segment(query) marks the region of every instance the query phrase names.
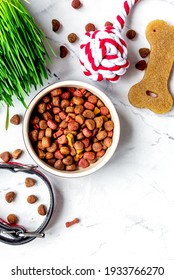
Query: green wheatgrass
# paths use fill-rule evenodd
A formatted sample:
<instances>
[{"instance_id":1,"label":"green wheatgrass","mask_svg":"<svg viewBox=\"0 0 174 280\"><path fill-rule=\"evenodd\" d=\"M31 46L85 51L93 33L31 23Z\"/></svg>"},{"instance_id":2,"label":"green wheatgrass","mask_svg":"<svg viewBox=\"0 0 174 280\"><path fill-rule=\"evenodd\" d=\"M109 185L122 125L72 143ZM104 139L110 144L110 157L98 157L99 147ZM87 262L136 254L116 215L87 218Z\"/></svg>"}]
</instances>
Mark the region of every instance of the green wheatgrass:
<instances>
[{"instance_id":1,"label":"green wheatgrass","mask_svg":"<svg viewBox=\"0 0 174 280\"><path fill-rule=\"evenodd\" d=\"M0 0L0 102L7 104L8 107L13 105L13 97L15 94L17 98L26 108L25 98L25 94L29 95L32 85L36 90L38 85L43 85L43 79L47 79L48 75L46 69L46 58L51 64L51 60L43 42L45 41L55 56L55 54L44 34L37 25L34 20L20 0Z\"/></svg>"}]
</instances>

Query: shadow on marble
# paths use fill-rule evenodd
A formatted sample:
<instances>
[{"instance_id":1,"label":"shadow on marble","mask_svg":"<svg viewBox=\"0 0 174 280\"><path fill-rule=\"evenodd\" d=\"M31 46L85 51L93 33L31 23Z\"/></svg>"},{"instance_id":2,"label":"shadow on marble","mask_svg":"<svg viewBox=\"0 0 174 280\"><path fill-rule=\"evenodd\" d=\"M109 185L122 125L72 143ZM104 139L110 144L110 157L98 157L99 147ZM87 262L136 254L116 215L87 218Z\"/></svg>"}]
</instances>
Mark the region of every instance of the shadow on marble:
<instances>
[{"instance_id":1,"label":"shadow on marble","mask_svg":"<svg viewBox=\"0 0 174 280\"><path fill-rule=\"evenodd\" d=\"M129 121L127 117L117 108L117 110L120 122L120 138L117 149L113 156L112 161L114 161L116 160L117 162L125 156L125 151L128 151L129 144L131 141L131 139L133 134L133 130L131 125L131 121Z\"/></svg>"}]
</instances>

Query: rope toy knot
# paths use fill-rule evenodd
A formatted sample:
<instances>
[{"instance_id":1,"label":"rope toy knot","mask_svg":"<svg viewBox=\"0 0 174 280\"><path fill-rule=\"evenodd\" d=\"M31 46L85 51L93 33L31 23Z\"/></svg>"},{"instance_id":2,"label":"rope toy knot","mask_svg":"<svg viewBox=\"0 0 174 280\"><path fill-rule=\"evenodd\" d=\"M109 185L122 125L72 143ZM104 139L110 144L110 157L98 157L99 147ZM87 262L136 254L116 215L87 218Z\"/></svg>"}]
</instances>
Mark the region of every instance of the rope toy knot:
<instances>
[{"instance_id":1,"label":"rope toy knot","mask_svg":"<svg viewBox=\"0 0 174 280\"><path fill-rule=\"evenodd\" d=\"M86 32L84 40L80 47L81 51L80 56L80 61L82 69L85 75L88 76L95 81L100 81L105 79L111 82L117 82L120 76L124 75L129 65L127 58L127 48L126 44L119 31L115 27L111 26L106 26L103 30L99 30L92 32Z\"/></svg>"},{"instance_id":2,"label":"rope toy knot","mask_svg":"<svg viewBox=\"0 0 174 280\"><path fill-rule=\"evenodd\" d=\"M139 1L137 0L126 0L124 3L124 8L121 15L116 16L117 22L114 26L107 26L103 29L89 32L86 32L83 40L80 46L80 61L81 67L85 75L89 77L95 81L101 81L105 79L113 83L117 82L121 76L125 74L127 69L129 66L129 62L127 58L128 53L126 43L122 37L121 32L124 26L125 20L129 13L133 5Z\"/></svg>"}]
</instances>

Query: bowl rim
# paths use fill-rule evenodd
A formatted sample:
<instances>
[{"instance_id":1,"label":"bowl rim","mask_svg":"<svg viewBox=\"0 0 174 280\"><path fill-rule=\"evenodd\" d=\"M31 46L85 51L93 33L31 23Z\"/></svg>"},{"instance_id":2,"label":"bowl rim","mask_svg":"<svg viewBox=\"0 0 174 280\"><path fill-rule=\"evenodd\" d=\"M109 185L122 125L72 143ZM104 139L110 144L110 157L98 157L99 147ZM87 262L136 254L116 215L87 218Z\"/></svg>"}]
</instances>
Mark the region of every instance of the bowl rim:
<instances>
[{"instance_id":1,"label":"bowl rim","mask_svg":"<svg viewBox=\"0 0 174 280\"><path fill-rule=\"evenodd\" d=\"M25 146L29 154L36 164L47 172L57 176L63 177L70 178L82 177L93 173L103 167L110 159L113 155L118 145L119 140L120 136L120 123L118 115L116 110L113 104L110 99L103 91L92 85L84 82L73 80L64 81L56 82L49 85L40 90L32 99L29 103L26 111L25 111L22 130L23 138ZM58 170L53 167L49 165L38 157L32 146L31 142L29 138L28 130L29 126L29 121L33 110L36 105L42 97L52 90L56 88L60 88L62 87L75 87L84 88L90 91L95 95L100 98L100 99L105 105L110 110L111 118L114 122L114 126L116 126L116 130L114 131L112 139L113 141L111 147L108 148L104 156L95 163L90 165L88 168L74 171Z\"/></svg>"}]
</instances>

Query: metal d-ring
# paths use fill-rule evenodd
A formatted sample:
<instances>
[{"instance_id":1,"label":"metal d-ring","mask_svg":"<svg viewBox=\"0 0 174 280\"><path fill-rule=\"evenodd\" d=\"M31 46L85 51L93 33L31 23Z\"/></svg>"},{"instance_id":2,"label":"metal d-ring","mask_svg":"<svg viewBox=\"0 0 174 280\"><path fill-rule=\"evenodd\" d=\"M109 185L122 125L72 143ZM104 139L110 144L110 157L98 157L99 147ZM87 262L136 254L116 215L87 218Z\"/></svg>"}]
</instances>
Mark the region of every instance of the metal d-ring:
<instances>
[{"instance_id":1,"label":"metal d-ring","mask_svg":"<svg viewBox=\"0 0 174 280\"><path fill-rule=\"evenodd\" d=\"M17 235L20 237L29 237L44 238L45 237L45 233L41 232L43 233L31 232L22 232L18 231L20 232L16 232L16 236Z\"/></svg>"}]
</instances>

